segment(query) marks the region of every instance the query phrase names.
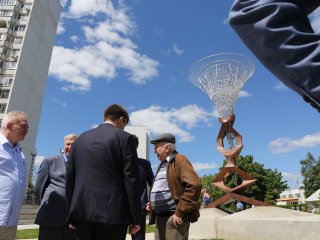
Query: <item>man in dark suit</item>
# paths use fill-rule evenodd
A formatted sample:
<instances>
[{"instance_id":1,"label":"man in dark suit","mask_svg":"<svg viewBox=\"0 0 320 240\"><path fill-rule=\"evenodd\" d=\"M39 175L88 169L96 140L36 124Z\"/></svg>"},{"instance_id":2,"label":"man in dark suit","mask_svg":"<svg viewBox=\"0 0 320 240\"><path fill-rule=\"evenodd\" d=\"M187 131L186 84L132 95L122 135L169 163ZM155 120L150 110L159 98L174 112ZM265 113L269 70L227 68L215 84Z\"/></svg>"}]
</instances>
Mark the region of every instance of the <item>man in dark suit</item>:
<instances>
[{"instance_id":1,"label":"man in dark suit","mask_svg":"<svg viewBox=\"0 0 320 240\"><path fill-rule=\"evenodd\" d=\"M36 182L35 189L36 196L39 202L41 202L39 210L35 220L36 224L40 225L39 230L39 240L73 240L77 239L75 230L69 228L66 224L67 211L66 210L65 187L66 164L67 164L70 151L72 145L78 136L74 134L70 134L64 137L64 152L54 157L45 159L42 163L39 170Z\"/></svg>"},{"instance_id":2,"label":"man in dark suit","mask_svg":"<svg viewBox=\"0 0 320 240\"><path fill-rule=\"evenodd\" d=\"M140 231L134 234L132 234L132 240L145 240L146 225L147 203L150 204L148 200L148 190L147 185L151 187L154 176L153 172L152 171L150 161L146 160L147 159L138 158L139 163L140 183L140 192L141 208ZM137 136L133 135L134 140L136 148L138 148L139 144L139 140Z\"/></svg>"},{"instance_id":3,"label":"man in dark suit","mask_svg":"<svg viewBox=\"0 0 320 240\"><path fill-rule=\"evenodd\" d=\"M132 135L123 130L129 120L128 112L120 105L114 104L108 107L104 113L104 123L97 127L81 134L73 146L70 157L70 161L67 168L66 194L68 207L68 222L76 228L79 240L101 240L110 239L118 240L125 239L128 225L130 234L137 232L140 228L139 222L141 209L140 205L139 182L139 171L137 154Z\"/></svg>"}]
</instances>

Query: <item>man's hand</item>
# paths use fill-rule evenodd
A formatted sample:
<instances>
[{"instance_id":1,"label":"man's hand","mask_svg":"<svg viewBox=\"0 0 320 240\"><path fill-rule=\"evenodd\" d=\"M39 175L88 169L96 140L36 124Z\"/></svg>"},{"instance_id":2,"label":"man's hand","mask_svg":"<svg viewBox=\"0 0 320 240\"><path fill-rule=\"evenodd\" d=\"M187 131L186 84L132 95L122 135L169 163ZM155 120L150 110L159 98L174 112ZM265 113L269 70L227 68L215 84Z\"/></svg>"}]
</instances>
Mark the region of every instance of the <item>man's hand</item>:
<instances>
[{"instance_id":1,"label":"man's hand","mask_svg":"<svg viewBox=\"0 0 320 240\"><path fill-rule=\"evenodd\" d=\"M146 210L149 211L151 210L151 205L150 201L146 203Z\"/></svg>"},{"instance_id":2,"label":"man's hand","mask_svg":"<svg viewBox=\"0 0 320 240\"><path fill-rule=\"evenodd\" d=\"M129 224L129 232L130 234L134 234L138 232L140 229L140 225L135 225Z\"/></svg>"},{"instance_id":3,"label":"man's hand","mask_svg":"<svg viewBox=\"0 0 320 240\"><path fill-rule=\"evenodd\" d=\"M76 230L76 226L72 224L68 224L68 226L69 228L74 230L75 228Z\"/></svg>"},{"instance_id":4,"label":"man's hand","mask_svg":"<svg viewBox=\"0 0 320 240\"><path fill-rule=\"evenodd\" d=\"M182 218L177 216L175 214L172 216L173 222L173 224L177 227L181 224L183 223Z\"/></svg>"}]
</instances>

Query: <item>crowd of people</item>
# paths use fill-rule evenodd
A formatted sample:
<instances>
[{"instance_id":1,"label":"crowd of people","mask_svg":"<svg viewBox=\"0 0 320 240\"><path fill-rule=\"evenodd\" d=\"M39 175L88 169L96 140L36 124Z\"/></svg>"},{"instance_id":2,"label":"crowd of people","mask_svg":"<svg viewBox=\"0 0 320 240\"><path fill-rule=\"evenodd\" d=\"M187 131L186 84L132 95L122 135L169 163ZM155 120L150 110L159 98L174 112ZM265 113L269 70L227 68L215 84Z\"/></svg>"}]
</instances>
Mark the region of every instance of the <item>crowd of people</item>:
<instances>
[{"instance_id":1,"label":"crowd of people","mask_svg":"<svg viewBox=\"0 0 320 240\"><path fill-rule=\"evenodd\" d=\"M131 234L133 240L145 240L146 216L149 212L149 224L155 224L155 239L159 240L172 239L188 239L190 223L197 221L200 216L199 212L198 201L201 191L201 181L187 157L177 152L175 135L168 133L161 134L150 141L154 146L154 151L160 163L154 176L150 162L137 156L137 150L139 142L138 137L123 130L129 121L129 115L123 107L116 103L107 107L104 112L104 122L96 128L87 131L78 136L74 134L69 134L64 137L64 144L63 153L44 159L38 171L35 187L36 197L40 203L39 209L35 221L39 226L39 240L80 240L125 239L127 232ZM0 142L0 182L4 185L0 194L0 240L15 240L20 209L24 199L26 168L25 158L19 144L27 135L29 126L26 114L20 111L12 111L5 115L1 125Z\"/></svg>"}]
</instances>

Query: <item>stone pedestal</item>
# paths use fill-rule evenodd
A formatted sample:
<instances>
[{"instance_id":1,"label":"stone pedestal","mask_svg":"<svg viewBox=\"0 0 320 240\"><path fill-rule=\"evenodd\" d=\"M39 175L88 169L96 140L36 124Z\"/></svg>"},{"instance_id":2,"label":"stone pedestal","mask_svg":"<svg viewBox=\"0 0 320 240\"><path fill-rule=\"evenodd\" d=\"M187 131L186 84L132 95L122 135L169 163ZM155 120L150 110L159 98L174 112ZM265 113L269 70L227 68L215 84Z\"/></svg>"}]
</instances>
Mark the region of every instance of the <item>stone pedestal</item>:
<instances>
[{"instance_id":1,"label":"stone pedestal","mask_svg":"<svg viewBox=\"0 0 320 240\"><path fill-rule=\"evenodd\" d=\"M196 236L201 239L220 238L227 240L294 240L311 240L318 239L320 235L320 215L302 212L270 206L266 207L260 206L229 215L217 209L201 209L200 212L201 216L198 222L191 224L190 231L190 236Z\"/></svg>"},{"instance_id":2,"label":"stone pedestal","mask_svg":"<svg viewBox=\"0 0 320 240\"><path fill-rule=\"evenodd\" d=\"M200 209L200 217L197 222L191 224L189 234L191 239L205 239L218 238L218 236L217 221L222 218L228 216L228 214L216 208L202 208L204 209Z\"/></svg>"}]
</instances>

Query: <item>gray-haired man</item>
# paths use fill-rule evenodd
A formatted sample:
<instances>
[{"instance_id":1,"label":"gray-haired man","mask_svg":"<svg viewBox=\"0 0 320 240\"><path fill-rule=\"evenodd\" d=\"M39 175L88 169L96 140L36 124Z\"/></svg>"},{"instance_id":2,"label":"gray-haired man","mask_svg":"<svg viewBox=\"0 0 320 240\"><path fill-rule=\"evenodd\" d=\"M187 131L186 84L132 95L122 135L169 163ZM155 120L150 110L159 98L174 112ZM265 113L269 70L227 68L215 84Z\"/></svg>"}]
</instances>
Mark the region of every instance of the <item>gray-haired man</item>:
<instances>
[{"instance_id":1,"label":"gray-haired man","mask_svg":"<svg viewBox=\"0 0 320 240\"><path fill-rule=\"evenodd\" d=\"M40 225L39 232L39 240L73 240L77 239L75 230L69 228L66 224L67 211L66 210L65 187L66 166L72 145L78 136L74 134L70 134L64 137L64 149L63 153L56 156L44 159L40 167L35 187L36 197L41 203L35 222L36 224Z\"/></svg>"},{"instance_id":2,"label":"gray-haired man","mask_svg":"<svg viewBox=\"0 0 320 240\"><path fill-rule=\"evenodd\" d=\"M149 224L156 223L155 240L169 240L173 239L178 240L184 240L188 239L190 223L197 221L200 215L197 203L199 198L202 186L201 181L188 159L176 151L175 140L174 134L166 133L158 136L150 141L154 146L154 151L158 158L161 162L157 170L151 192L150 197L152 212L151 210Z\"/></svg>"},{"instance_id":3,"label":"gray-haired man","mask_svg":"<svg viewBox=\"0 0 320 240\"><path fill-rule=\"evenodd\" d=\"M26 167L25 157L19 144L24 139L28 132L29 127L27 117L25 113L20 111L11 111L5 115L1 123L0 144L0 181L1 185L0 198L0 240L14 240L16 234L19 217L19 213L23 202L26 183L25 179Z\"/></svg>"}]
</instances>

